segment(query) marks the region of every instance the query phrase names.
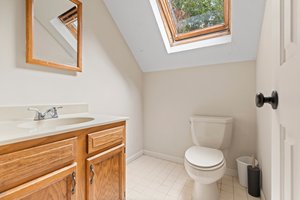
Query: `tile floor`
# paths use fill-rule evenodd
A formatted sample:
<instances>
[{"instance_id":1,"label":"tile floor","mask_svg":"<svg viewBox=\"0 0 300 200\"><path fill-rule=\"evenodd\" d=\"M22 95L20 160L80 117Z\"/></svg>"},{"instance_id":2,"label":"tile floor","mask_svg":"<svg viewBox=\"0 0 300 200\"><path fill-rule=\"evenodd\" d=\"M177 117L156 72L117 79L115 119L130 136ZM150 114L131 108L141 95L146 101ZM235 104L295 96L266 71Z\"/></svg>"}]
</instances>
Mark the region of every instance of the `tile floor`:
<instances>
[{"instance_id":1,"label":"tile floor","mask_svg":"<svg viewBox=\"0 0 300 200\"><path fill-rule=\"evenodd\" d=\"M147 156L143 156L127 165L127 186L126 199L129 200L190 200L191 198L192 187L193 183L186 173L183 165ZM259 198L254 198L247 194L247 189L238 184L238 178L226 175L217 183L220 191L220 200L259 200Z\"/></svg>"}]
</instances>

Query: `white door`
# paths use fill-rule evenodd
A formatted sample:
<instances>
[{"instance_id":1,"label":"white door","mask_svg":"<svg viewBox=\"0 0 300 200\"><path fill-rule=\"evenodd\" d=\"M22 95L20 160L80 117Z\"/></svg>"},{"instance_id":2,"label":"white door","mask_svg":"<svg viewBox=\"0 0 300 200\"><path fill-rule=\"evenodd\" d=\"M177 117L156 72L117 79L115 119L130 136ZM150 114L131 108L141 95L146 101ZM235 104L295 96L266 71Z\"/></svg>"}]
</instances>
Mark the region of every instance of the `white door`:
<instances>
[{"instance_id":1,"label":"white door","mask_svg":"<svg viewBox=\"0 0 300 200\"><path fill-rule=\"evenodd\" d=\"M279 106L277 110L273 112L272 117L272 175L271 179L272 187L272 200L300 200L300 0L267 0L272 1L273 11L272 39L275 45L275 56L274 58L276 63L273 67L274 72L271 72L273 77L273 88L278 91L279 97Z\"/></svg>"}]
</instances>

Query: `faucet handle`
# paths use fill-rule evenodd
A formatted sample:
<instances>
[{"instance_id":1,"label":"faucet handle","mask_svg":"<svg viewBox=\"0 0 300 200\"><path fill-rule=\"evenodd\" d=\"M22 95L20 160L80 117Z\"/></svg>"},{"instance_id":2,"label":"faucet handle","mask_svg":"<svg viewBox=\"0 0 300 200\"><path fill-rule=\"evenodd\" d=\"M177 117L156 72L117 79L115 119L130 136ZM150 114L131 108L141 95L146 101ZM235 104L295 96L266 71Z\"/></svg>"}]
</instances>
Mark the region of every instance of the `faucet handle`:
<instances>
[{"instance_id":1,"label":"faucet handle","mask_svg":"<svg viewBox=\"0 0 300 200\"><path fill-rule=\"evenodd\" d=\"M62 109L64 107L62 106L57 106L53 108L57 109Z\"/></svg>"},{"instance_id":2,"label":"faucet handle","mask_svg":"<svg viewBox=\"0 0 300 200\"><path fill-rule=\"evenodd\" d=\"M34 107L28 107L28 109L26 110L31 111L40 112L40 110L38 108Z\"/></svg>"},{"instance_id":3,"label":"faucet handle","mask_svg":"<svg viewBox=\"0 0 300 200\"><path fill-rule=\"evenodd\" d=\"M57 111L58 109L62 109L64 107L62 106L54 106L53 108L52 106L53 112L54 112L52 117L54 118L58 118L58 114Z\"/></svg>"},{"instance_id":4,"label":"faucet handle","mask_svg":"<svg viewBox=\"0 0 300 200\"><path fill-rule=\"evenodd\" d=\"M52 108L56 113L58 109L62 109L64 107L62 106L56 106L52 107Z\"/></svg>"},{"instance_id":5,"label":"faucet handle","mask_svg":"<svg viewBox=\"0 0 300 200\"><path fill-rule=\"evenodd\" d=\"M28 107L27 111L28 109L28 111L32 111L36 112L34 119L35 121L43 119L44 116L43 115L38 108L34 107Z\"/></svg>"}]
</instances>

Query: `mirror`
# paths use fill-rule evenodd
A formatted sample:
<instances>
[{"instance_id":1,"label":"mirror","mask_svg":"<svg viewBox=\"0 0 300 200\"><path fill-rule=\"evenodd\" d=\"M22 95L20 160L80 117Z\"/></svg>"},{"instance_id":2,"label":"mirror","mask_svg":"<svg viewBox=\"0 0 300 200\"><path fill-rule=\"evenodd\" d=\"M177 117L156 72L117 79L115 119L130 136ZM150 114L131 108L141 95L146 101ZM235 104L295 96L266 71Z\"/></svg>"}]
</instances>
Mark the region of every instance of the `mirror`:
<instances>
[{"instance_id":1,"label":"mirror","mask_svg":"<svg viewBox=\"0 0 300 200\"><path fill-rule=\"evenodd\" d=\"M26 61L27 63L45 66L74 71L82 71L81 53L82 37L81 39L82 15L82 2L79 0L26 0Z\"/></svg>"}]
</instances>

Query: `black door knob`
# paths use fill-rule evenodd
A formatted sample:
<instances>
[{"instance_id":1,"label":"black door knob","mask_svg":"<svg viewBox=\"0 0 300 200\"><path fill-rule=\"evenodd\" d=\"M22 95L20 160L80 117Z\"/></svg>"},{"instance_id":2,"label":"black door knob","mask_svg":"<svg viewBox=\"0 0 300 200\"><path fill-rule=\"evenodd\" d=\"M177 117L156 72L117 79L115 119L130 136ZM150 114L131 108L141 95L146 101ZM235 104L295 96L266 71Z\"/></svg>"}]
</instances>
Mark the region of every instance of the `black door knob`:
<instances>
[{"instance_id":1,"label":"black door knob","mask_svg":"<svg viewBox=\"0 0 300 200\"><path fill-rule=\"evenodd\" d=\"M265 103L269 103L272 107L273 109L277 109L279 100L278 99L278 95L277 91L273 91L271 95L271 97L263 97L265 96L261 93L256 94L255 103L256 101L256 106L258 107L262 107Z\"/></svg>"}]
</instances>

